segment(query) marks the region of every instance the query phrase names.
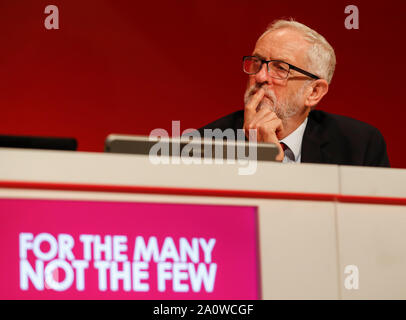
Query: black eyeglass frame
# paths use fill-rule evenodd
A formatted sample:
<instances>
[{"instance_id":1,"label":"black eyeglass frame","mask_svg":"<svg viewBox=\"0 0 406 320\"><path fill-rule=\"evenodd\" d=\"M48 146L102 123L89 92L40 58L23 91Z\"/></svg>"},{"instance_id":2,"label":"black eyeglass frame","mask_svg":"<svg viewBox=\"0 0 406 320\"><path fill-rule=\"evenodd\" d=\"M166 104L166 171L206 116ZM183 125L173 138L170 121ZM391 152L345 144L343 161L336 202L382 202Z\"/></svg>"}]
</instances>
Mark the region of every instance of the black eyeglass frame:
<instances>
[{"instance_id":1,"label":"black eyeglass frame","mask_svg":"<svg viewBox=\"0 0 406 320\"><path fill-rule=\"evenodd\" d=\"M246 74L253 75L257 73L262 69L262 65L265 63L267 67L268 73L269 71L269 63L272 62L280 62L288 65L289 67L286 78L285 78L286 80L288 76L291 69L292 69L301 73L314 79L319 79L321 78L311 73L293 65L281 60L265 60L260 58L256 56L243 56L243 70ZM245 60L248 58L255 58L261 61L261 65L259 69L256 73L249 73L244 70L244 66ZM280 79L283 80L285 79Z\"/></svg>"}]
</instances>

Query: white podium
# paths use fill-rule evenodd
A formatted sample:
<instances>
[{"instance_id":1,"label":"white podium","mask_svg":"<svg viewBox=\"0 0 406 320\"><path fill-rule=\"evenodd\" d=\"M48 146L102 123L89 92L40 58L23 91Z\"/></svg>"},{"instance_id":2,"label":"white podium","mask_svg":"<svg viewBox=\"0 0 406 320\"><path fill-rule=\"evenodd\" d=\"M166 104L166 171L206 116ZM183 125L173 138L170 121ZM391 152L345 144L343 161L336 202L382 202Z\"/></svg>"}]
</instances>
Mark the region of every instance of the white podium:
<instances>
[{"instance_id":1,"label":"white podium","mask_svg":"<svg viewBox=\"0 0 406 320\"><path fill-rule=\"evenodd\" d=\"M43 199L98 200L118 202L166 203L241 206L257 207L258 216L258 229L260 293L259 297L263 299L406 299L406 170L395 169L306 164L287 164L260 162L254 175L238 175L239 164L167 164L153 165L145 156L76 152L0 149L0 199Z\"/></svg>"}]
</instances>

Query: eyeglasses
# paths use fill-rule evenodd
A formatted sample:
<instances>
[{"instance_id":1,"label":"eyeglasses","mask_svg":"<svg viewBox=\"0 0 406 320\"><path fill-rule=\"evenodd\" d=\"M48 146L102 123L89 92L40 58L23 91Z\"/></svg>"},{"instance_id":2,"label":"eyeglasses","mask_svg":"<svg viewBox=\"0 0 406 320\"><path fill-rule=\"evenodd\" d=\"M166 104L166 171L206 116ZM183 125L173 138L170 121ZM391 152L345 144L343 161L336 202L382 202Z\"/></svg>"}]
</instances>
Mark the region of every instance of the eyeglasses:
<instances>
[{"instance_id":1,"label":"eyeglasses","mask_svg":"<svg viewBox=\"0 0 406 320\"><path fill-rule=\"evenodd\" d=\"M292 69L301 73L314 79L321 79L317 76L302 69L290 64L283 61L277 60L264 60L259 58L255 56L243 56L243 71L248 74L253 75L257 73L262 69L262 65L265 63L267 67L268 72L272 78L283 80L287 79L290 71Z\"/></svg>"}]
</instances>

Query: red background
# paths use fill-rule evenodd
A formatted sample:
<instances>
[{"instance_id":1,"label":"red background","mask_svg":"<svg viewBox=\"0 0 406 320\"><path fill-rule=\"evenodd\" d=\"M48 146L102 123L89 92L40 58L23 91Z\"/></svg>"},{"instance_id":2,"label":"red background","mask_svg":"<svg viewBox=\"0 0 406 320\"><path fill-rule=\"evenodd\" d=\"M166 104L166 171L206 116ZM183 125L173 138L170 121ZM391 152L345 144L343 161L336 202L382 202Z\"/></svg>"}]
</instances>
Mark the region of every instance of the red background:
<instances>
[{"instance_id":1,"label":"red background","mask_svg":"<svg viewBox=\"0 0 406 320\"><path fill-rule=\"evenodd\" d=\"M406 150L404 146L404 104L401 96L405 71L404 54L404 15L406 4L404 0L372 1L246 1L234 0L220 1L194 0L150 1L112 0L28 1L0 0L0 73L0 134L71 136L78 139L79 151L103 151L105 137L110 133L147 134L154 128L171 129L171 120L181 120L181 129L200 127L241 107L247 78L240 69L242 56L251 53L257 38L272 20L284 17L293 17L323 34L336 50L337 68L328 94L317 108L362 120L376 126L385 137L392 166L406 168ZM46 30L44 26L44 9L49 3L59 7L60 30ZM360 30L348 30L344 27L345 7L350 4L357 5L360 13Z\"/></svg>"}]
</instances>

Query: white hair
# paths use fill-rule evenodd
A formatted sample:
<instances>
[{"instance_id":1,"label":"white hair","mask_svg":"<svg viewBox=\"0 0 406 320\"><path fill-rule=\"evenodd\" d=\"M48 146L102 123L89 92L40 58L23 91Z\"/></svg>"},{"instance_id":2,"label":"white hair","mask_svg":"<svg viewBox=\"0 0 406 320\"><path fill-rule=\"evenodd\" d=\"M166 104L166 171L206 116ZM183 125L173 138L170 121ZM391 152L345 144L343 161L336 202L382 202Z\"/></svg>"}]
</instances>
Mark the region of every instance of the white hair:
<instances>
[{"instance_id":1,"label":"white hair","mask_svg":"<svg viewBox=\"0 0 406 320\"><path fill-rule=\"evenodd\" d=\"M289 28L297 30L303 34L305 39L310 43L310 47L307 53L308 57L308 71L324 79L329 83L331 82L334 72L336 63L336 58L334 50L324 37L309 27L292 19L288 20L277 20L271 23L266 30L261 36L262 37L269 32L284 28Z\"/></svg>"}]
</instances>

